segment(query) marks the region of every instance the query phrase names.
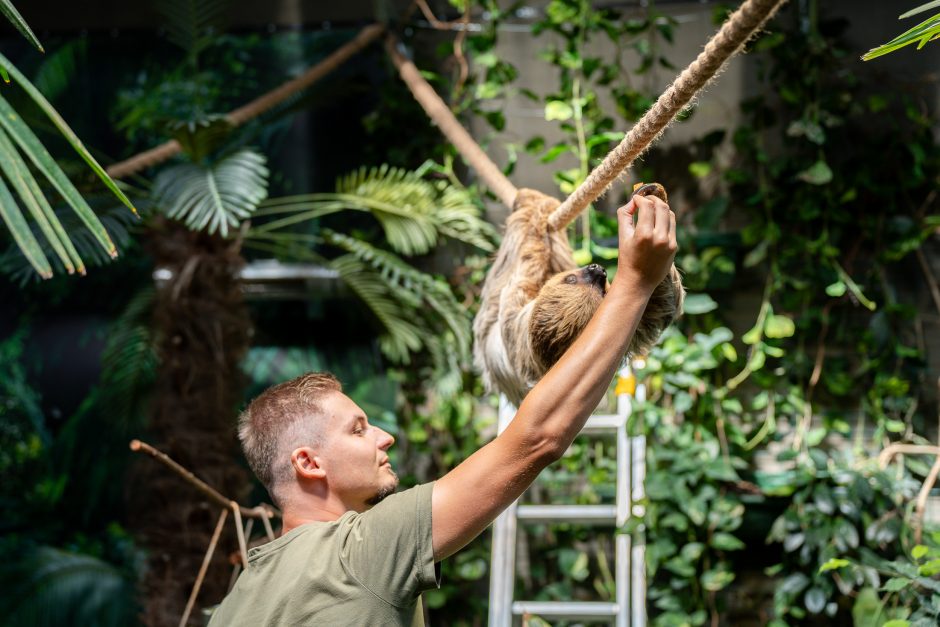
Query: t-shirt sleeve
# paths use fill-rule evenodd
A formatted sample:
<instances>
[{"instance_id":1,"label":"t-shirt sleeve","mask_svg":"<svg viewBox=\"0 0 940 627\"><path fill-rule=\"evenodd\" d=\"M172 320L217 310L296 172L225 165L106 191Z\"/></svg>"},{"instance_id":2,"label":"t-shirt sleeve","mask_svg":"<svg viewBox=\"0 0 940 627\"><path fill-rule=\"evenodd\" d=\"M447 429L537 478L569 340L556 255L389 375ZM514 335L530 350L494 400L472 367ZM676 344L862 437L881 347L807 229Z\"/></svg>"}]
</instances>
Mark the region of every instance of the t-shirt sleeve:
<instances>
[{"instance_id":1,"label":"t-shirt sleeve","mask_svg":"<svg viewBox=\"0 0 940 627\"><path fill-rule=\"evenodd\" d=\"M433 483L420 485L390 496L369 510L348 520L343 552L343 559L351 574L375 595L394 605L404 607L413 603L422 591L439 586L439 576L434 561L432 538L431 499Z\"/></svg>"}]
</instances>

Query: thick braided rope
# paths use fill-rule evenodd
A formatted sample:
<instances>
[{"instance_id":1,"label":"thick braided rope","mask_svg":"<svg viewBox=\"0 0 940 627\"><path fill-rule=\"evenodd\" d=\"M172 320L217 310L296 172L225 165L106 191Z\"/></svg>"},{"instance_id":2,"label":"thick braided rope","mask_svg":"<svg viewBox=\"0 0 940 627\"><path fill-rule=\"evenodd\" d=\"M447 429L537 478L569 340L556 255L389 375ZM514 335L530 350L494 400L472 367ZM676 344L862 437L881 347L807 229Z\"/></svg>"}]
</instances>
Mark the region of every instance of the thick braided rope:
<instances>
[{"instance_id":1,"label":"thick braided rope","mask_svg":"<svg viewBox=\"0 0 940 627\"><path fill-rule=\"evenodd\" d=\"M380 36L385 30L381 24L373 24L364 28L351 40L299 76L282 84L278 87L243 106L228 113L225 118L234 126L239 126L258 116L286 100L294 94L307 88L337 68ZM181 146L175 139L166 142L107 168L107 173L114 179L124 178L145 169L166 161L181 152Z\"/></svg>"},{"instance_id":2,"label":"thick braided rope","mask_svg":"<svg viewBox=\"0 0 940 627\"><path fill-rule=\"evenodd\" d=\"M746 0L738 10L732 14L691 65L686 68L621 142L587 178L548 218L549 229L554 231L563 228L578 216L588 205L605 192L615 179L657 138L684 106L719 72L722 67L773 14L787 0Z\"/></svg>"},{"instance_id":3,"label":"thick braided rope","mask_svg":"<svg viewBox=\"0 0 940 627\"><path fill-rule=\"evenodd\" d=\"M401 78L412 94L444 136L450 141L465 160L475 171L484 184L498 197L503 204L512 209L517 190L500 169L485 153L456 118L451 110L422 76L414 63L407 59L398 51L396 40L390 36L386 40L387 52L398 70Z\"/></svg>"}]
</instances>

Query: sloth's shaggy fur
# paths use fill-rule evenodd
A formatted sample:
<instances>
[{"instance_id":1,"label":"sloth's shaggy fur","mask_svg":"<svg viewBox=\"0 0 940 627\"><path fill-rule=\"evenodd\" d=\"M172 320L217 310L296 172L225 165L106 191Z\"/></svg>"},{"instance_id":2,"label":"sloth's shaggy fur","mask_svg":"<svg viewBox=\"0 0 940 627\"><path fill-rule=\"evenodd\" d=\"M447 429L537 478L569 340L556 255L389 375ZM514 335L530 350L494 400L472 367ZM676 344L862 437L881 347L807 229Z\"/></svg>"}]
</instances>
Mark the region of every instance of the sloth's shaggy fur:
<instances>
[{"instance_id":1,"label":"sloth's shaggy fur","mask_svg":"<svg viewBox=\"0 0 940 627\"><path fill-rule=\"evenodd\" d=\"M474 321L474 359L489 392L503 392L517 407L531 388L560 357L582 331L598 307L606 290L605 274L598 275L596 266L579 269L574 261L565 231L548 232L547 217L561 202L534 190L520 189L507 222L502 243L484 284L481 307ZM644 354L654 345L662 332L680 314L685 292L676 268L672 266L666 277L653 293L628 350L629 354ZM642 189L638 193L652 193L666 197L660 185L653 190Z\"/></svg>"}]
</instances>

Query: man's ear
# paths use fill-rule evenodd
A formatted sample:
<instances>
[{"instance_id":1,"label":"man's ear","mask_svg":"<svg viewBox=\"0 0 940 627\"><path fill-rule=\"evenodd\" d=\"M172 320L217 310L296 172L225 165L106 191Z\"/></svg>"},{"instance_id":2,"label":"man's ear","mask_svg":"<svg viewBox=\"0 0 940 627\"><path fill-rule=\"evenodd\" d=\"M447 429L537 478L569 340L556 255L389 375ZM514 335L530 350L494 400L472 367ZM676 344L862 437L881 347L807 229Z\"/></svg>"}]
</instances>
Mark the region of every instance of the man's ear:
<instances>
[{"instance_id":1,"label":"man's ear","mask_svg":"<svg viewBox=\"0 0 940 627\"><path fill-rule=\"evenodd\" d=\"M299 478L310 479L321 479L325 478L326 474L325 470L321 467L320 459L311 447L300 447L291 452L291 462L294 469Z\"/></svg>"}]
</instances>

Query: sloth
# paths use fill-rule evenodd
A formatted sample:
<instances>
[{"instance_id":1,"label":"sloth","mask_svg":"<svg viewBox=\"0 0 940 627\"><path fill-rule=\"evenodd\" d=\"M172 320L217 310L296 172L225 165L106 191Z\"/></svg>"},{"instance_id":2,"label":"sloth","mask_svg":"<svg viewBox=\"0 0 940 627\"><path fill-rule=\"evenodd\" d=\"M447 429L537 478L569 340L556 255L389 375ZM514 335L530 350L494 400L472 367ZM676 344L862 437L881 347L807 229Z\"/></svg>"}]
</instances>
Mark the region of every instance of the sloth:
<instances>
[{"instance_id":1,"label":"sloth","mask_svg":"<svg viewBox=\"0 0 940 627\"><path fill-rule=\"evenodd\" d=\"M520 188L514 203L513 212L508 219L503 241L484 283L481 307L474 321L474 363L482 373L485 386L489 392L502 392L517 408L527 393L578 337L599 306L607 289L606 271L595 263L580 269L575 262L564 230L550 232L547 226L547 217L561 202L534 190ZM685 292L674 264L665 278L654 291L628 349L629 355L646 353L680 313ZM635 194L654 195L666 200L665 190L656 183L636 186Z\"/></svg>"}]
</instances>

